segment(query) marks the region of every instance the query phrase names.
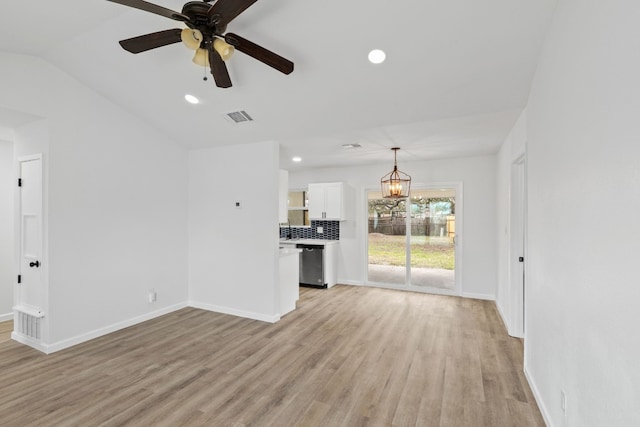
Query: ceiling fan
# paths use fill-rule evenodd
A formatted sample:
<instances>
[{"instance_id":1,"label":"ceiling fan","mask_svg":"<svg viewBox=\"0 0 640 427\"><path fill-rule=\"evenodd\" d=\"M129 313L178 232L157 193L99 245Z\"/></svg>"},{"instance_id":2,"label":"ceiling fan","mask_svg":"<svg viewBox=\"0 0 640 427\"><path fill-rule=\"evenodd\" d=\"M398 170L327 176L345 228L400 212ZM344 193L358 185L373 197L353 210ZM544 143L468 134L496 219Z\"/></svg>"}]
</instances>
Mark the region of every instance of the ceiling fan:
<instances>
[{"instance_id":1,"label":"ceiling fan","mask_svg":"<svg viewBox=\"0 0 640 427\"><path fill-rule=\"evenodd\" d=\"M182 41L186 46L196 51L193 61L198 65L209 66L217 87L227 88L232 86L228 71L224 61L228 59L235 49L248 55L285 74L291 74L295 65L290 61L254 43L233 33L225 33L228 24L257 0L218 0L213 4L208 4L213 0L191 1L184 4L181 13L158 5L141 0L106 0L169 18L176 21L183 22L189 28L181 29L171 29L148 34L120 41L120 45L126 50L135 54Z\"/></svg>"}]
</instances>

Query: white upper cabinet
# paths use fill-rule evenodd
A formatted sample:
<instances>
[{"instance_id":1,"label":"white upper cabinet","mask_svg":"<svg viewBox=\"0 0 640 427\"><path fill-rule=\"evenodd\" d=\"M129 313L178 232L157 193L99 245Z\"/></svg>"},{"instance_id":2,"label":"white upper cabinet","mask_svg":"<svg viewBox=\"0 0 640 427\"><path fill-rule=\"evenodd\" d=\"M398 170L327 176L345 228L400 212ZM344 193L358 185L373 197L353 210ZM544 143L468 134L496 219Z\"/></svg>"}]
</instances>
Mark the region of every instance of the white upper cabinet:
<instances>
[{"instance_id":1,"label":"white upper cabinet","mask_svg":"<svg viewBox=\"0 0 640 427\"><path fill-rule=\"evenodd\" d=\"M344 209L344 192L343 183L338 182L336 183L319 183L309 184L309 215L310 219L319 220L345 220Z\"/></svg>"}]
</instances>

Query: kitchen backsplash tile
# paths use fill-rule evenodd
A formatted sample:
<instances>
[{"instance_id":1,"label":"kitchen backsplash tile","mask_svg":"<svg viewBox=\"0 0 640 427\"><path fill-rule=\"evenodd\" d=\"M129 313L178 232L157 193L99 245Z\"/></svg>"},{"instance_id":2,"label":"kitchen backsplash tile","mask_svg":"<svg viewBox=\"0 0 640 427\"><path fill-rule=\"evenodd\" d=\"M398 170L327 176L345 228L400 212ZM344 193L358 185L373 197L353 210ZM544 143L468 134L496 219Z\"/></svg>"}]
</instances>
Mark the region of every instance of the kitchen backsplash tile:
<instances>
[{"instance_id":1,"label":"kitchen backsplash tile","mask_svg":"<svg viewBox=\"0 0 640 427\"><path fill-rule=\"evenodd\" d=\"M339 240L340 236L340 221L333 221L311 220L311 226L302 228L293 226L291 228L291 239L314 239L335 240ZM289 227L280 227L280 238L287 238L289 234ZM317 227L323 227L323 233L317 233Z\"/></svg>"}]
</instances>

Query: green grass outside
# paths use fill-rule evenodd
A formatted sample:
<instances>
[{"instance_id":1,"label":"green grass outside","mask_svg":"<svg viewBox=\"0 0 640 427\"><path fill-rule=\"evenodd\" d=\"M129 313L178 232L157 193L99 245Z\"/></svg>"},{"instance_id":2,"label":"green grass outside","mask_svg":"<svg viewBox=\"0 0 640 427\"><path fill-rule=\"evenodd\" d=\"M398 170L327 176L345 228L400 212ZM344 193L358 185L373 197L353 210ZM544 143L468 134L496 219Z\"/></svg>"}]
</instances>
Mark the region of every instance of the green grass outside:
<instances>
[{"instance_id":1,"label":"green grass outside","mask_svg":"<svg viewBox=\"0 0 640 427\"><path fill-rule=\"evenodd\" d=\"M454 247L451 239L444 237L411 236L411 267L436 268L440 268L449 270L453 270L455 265L455 260ZM375 233L369 233L369 264L403 266L406 264L405 250L406 236L394 236Z\"/></svg>"}]
</instances>

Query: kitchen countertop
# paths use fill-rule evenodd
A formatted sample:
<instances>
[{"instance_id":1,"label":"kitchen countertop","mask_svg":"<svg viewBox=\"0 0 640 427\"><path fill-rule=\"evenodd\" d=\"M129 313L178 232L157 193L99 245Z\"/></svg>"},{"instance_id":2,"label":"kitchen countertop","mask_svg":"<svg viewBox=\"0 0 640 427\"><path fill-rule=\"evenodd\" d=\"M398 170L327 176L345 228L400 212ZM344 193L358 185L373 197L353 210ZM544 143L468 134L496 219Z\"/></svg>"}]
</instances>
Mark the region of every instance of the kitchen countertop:
<instances>
[{"instance_id":1,"label":"kitchen countertop","mask_svg":"<svg viewBox=\"0 0 640 427\"><path fill-rule=\"evenodd\" d=\"M296 255L303 251L302 250L302 249L293 248L289 247L280 247L279 252L279 256L281 257L289 255Z\"/></svg>"},{"instance_id":2,"label":"kitchen countertop","mask_svg":"<svg viewBox=\"0 0 640 427\"><path fill-rule=\"evenodd\" d=\"M292 244L307 244L324 245L335 244L339 243L339 240L335 240L313 239L290 239L288 240L284 239L280 239L279 243Z\"/></svg>"}]
</instances>

